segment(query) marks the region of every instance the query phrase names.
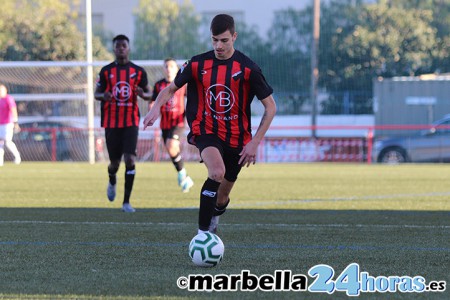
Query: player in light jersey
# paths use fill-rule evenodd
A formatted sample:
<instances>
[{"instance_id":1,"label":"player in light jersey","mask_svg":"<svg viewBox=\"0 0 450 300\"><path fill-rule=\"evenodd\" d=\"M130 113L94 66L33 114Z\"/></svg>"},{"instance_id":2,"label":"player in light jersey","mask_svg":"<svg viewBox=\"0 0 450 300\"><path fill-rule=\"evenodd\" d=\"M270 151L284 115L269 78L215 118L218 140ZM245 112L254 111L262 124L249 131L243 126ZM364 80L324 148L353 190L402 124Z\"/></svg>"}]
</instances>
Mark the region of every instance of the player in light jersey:
<instances>
[{"instance_id":1,"label":"player in light jersey","mask_svg":"<svg viewBox=\"0 0 450 300\"><path fill-rule=\"evenodd\" d=\"M18 123L18 116L16 104L14 98L10 95L8 95L8 91L5 85L0 84L0 166L3 166L4 162L4 150L5 146L11 151L14 156L14 164L21 164L21 157L19 152L15 144L12 140L14 132L20 130Z\"/></svg>"}]
</instances>

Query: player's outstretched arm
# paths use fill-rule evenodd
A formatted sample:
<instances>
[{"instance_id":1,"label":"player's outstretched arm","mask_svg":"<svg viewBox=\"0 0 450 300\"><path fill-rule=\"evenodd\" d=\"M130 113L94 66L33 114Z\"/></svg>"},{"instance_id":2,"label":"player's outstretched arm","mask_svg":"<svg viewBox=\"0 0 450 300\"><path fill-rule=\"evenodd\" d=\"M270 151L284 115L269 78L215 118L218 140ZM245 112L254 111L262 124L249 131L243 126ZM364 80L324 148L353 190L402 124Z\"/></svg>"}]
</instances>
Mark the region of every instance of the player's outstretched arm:
<instances>
[{"instance_id":1,"label":"player's outstretched arm","mask_svg":"<svg viewBox=\"0 0 450 300\"><path fill-rule=\"evenodd\" d=\"M179 89L174 83L175 82L171 82L170 85L163 89L158 95L151 108L144 118L143 124L144 126L144 130L148 127L153 125L158 118L160 114L160 108L165 104L174 96L175 92Z\"/></svg>"},{"instance_id":2,"label":"player's outstretched arm","mask_svg":"<svg viewBox=\"0 0 450 300\"><path fill-rule=\"evenodd\" d=\"M258 146L261 141L264 137L276 113L276 104L272 95L270 95L261 101L265 109L258 128L255 134L252 139L248 144L244 146L240 154L241 156L239 163L243 165L247 164L247 168L251 164L255 164L256 160L256 154Z\"/></svg>"}]
</instances>

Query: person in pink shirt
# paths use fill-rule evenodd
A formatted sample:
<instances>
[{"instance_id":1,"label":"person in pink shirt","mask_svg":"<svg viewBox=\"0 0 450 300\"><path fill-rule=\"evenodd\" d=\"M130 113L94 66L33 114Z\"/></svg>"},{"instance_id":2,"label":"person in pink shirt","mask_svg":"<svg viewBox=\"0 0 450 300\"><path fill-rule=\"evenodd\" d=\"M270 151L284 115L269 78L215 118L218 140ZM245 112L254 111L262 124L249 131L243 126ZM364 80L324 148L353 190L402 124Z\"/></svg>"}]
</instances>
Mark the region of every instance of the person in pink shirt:
<instances>
[{"instance_id":1,"label":"person in pink shirt","mask_svg":"<svg viewBox=\"0 0 450 300\"><path fill-rule=\"evenodd\" d=\"M19 130L17 109L15 101L13 97L9 95L6 86L0 83L0 166L3 166L4 162L4 145L13 153L14 157L14 163L20 164L21 160L20 154L15 144L12 140L13 136L15 130Z\"/></svg>"}]
</instances>

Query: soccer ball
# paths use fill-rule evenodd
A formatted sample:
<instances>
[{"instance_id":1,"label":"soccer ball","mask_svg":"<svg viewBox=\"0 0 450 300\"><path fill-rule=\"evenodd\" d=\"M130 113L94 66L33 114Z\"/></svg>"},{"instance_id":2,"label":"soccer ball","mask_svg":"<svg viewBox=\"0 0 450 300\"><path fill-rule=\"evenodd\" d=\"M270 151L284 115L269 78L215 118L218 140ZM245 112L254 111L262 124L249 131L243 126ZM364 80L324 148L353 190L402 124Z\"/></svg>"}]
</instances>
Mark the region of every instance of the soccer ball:
<instances>
[{"instance_id":1,"label":"soccer ball","mask_svg":"<svg viewBox=\"0 0 450 300\"><path fill-rule=\"evenodd\" d=\"M189 245L189 255L195 265L203 267L211 267L215 266L220 263L223 257L224 251L224 245L221 239L214 233L207 232L197 234L191 241Z\"/></svg>"}]
</instances>

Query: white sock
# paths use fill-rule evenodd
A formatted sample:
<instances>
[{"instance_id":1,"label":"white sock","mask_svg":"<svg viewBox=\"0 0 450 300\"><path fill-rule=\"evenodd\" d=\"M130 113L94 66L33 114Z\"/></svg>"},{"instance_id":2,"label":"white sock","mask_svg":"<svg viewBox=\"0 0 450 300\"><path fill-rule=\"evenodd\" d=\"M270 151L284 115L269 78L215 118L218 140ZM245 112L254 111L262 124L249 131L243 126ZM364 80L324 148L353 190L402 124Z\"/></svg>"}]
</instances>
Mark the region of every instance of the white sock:
<instances>
[{"instance_id":1,"label":"white sock","mask_svg":"<svg viewBox=\"0 0 450 300\"><path fill-rule=\"evenodd\" d=\"M9 142L5 142L7 143L5 144L7 148L11 151L14 156L14 157L16 160L20 160L20 154L14 142L10 141L7 141Z\"/></svg>"}]
</instances>

